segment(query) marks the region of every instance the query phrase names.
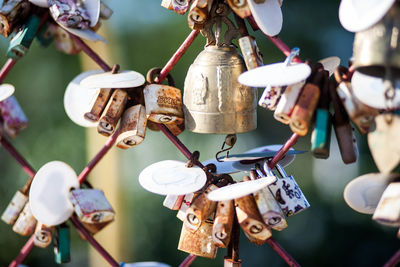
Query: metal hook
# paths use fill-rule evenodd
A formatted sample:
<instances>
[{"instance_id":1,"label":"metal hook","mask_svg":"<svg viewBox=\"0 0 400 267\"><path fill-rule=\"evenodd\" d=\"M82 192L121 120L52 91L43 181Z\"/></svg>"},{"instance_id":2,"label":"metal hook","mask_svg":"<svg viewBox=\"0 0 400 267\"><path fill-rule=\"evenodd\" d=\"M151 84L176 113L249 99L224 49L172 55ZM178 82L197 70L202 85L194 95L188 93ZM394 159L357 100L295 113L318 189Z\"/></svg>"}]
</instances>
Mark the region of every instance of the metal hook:
<instances>
[{"instance_id":1,"label":"metal hook","mask_svg":"<svg viewBox=\"0 0 400 267\"><path fill-rule=\"evenodd\" d=\"M291 51L289 55L287 57L284 62L285 65L288 66L292 63L293 59L300 54L300 48L296 47L294 47Z\"/></svg>"},{"instance_id":2,"label":"metal hook","mask_svg":"<svg viewBox=\"0 0 400 267\"><path fill-rule=\"evenodd\" d=\"M219 160L219 155L224 152L228 152L226 154L226 158L229 157L229 150L231 150L235 144L237 140L237 138L236 134L230 134L226 136L223 144L220 151L217 152L215 156L217 161L220 162L224 162L221 160ZM226 144L228 146L229 146L228 148L224 148Z\"/></svg>"}]
</instances>

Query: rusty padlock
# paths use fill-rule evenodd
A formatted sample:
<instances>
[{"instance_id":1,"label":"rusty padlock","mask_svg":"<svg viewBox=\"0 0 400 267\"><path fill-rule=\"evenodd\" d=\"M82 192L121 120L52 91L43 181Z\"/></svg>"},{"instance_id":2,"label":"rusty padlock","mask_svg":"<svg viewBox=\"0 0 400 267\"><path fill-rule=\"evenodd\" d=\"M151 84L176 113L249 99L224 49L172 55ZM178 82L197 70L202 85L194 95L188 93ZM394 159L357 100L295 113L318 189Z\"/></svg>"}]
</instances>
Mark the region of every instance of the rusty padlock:
<instances>
[{"instance_id":1,"label":"rusty padlock","mask_svg":"<svg viewBox=\"0 0 400 267\"><path fill-rule=\"evenodd\" d=\"M227 247L230 241L233 226L234 214L234 200L229 200L227 201L222 201L218 202L217 207L216 213L213 226L213 230L212 237L216 246L224 248Z\"/></svg>"},{"instance_id":2,"label":"rusty padlock","mask_svg":"<svg viewBox=\"0 0 400 267\"><path fill-rule=\"evenodd\" d=\"M173 123L177 120L183 120L182 100L181 91L174 87L174 82L172 76L168 75L167 78L169 85L155 84L154 81L155 74L160 72L162 70L158 68L153 68L148 72L147 76L147 80L150 84L146 85L143 90L144 98L146 109L146 113L149 120L157 123L168 124Z\"/></svg>"},{"instance_id":3,"label":"rusty padlock","mask_svg":"<svg viewBox=\"0 0 400 267\"><path fill-rule=\"evenodd\" d=\"M97 129L99 133L105 136L110 136L115 130L119 120L121 117L128 99L128 93L124 90L120 89L116 89L111 96L106 107L102 116L99 121Z\"/></svg>"},{"instance_id":4,"label":"rusty padlock","mask_svg":"<svg viewBox=\"0 0 400 267\"><path fill-rule=\"evenodd\" d=\"M212 7L213 0L193 0L188 15L188 25L191 29L196 30L202 30L204 27L204 25L209 17L210 12Z\"/></svg>"},{"instance_id":5,"label":"rusty padlock","mask_svg":"<svg viewBox=\"0 0 400 267\"><path fill-rule=\"evenodd\" d=\"M274 196L270 191L268 187L253 193L253 195L255 200L259 211L263 219L265 224L275 230L281 231L285 229L288 225L283 212L282 211L280 206L276 200ZM250 171L250 176L252 180L258 179L259 176L264 177L265 176L259 169L257 170L258 176L254 170ZM274 176L273 172L266 174Z\"/></svg>"},{"instance_id":6,"label":"rusty padlock","mask_svg":"<svg viewBox=\"0 0 400 267\"><path fill-rule=\"evenodd\" d=\"M54 231L54 227L48 227L45 225L39 222L38 221L34 235L34 239L33 241L35 246L39 247L44 248L48 247L51 243L52 239L52 235Z\"/></svg>"},{"instance_id":7,"label":"rusty padlock","mask_svg":"<svg viewBox=\"0 0 400 267\"><path fill-rule=\"evenodd\" d=\"M161 5L163 7L167 9L172 10L177 13L183 15L186 13L189 8L190 1L188 0L162 0Z\"/></svg>"},{"instance_id":8,"label":"rusty padlock","mask_svg":"<svg viewBox=\"0 0 400 267\"><path fill-rule=\"evenodd\" d=\"M11 138L15 138L21 130L27 127L28 123L28 119L20 106L16 98L13 95L0 102L0 110L1 116L4 122L3 127L4 132Z\"/></svg>"},{"instance_id":9,"label":"rusty padlock","mask_svg":"<svg viewBox=\"0 0 400 267\"><path fill-rule=\"evenodd\" d=\"M358 155L358 149L353 127L350 125L350 121L348 116L340 100L336 90L336 82L330 81L329 87L332 101L334 109L333 124L341 155L342 159L345 164L349 164L357 161Z\"/></svg>"},{"instance_id":10,"label":"rusty padlock","mask_svg":"<svg viewBox=\"0 0 400 267\"><path fill-rule=\"evenodd\" d=\"M261 242L266 241L272 235L271 232L265 224L261 215L259 211L255 200L253 195L247 195L247 196L235 199L235 203L236 215L239 223L242 228L246 234L257 240ZM248 176L243 180L251 180Z\"/></svg>"},{"instance_id":11,"label":"rusty padlock","mask_svg":"<svg viewBox=\"0 0 400 267\"><path fill-rule=\"evenodd\" d=\"M27 201L23 210L20 214L13 227L13 231L23 236L26 236L31 235L34 233L37 221L33 215L31 211L30 205Z\"/></svg>"},{"instance_id":12,"label":"rusty padlock","mask_svg":"<svg viewBox=\"0 0 400 267\"><path fill-rule=\"evenodd\" d=\"M182 133L185 129L185 121L182 117L182 119L178 119L174 121L174 123L167 124L165 125L171 132L173 134L176 136L177 136Z\"/></svg>"},{"instance_id":13,"label":"rusty padlock","mask_svg":"<svg viewBox=\"0 0 400 267\"><path fill-rule=\"evenodd\" d=\"M263 65L263 60L256 42L255 38L251 36L243 36L245 37L241 37L238 41L245 63L248 70L256 68Z\"/></svg>"},{"instance_id":14,"label":"rusty padlock","mask_svg":"<svg viewBox=\"0 0 400 267\"><path fill-rule=\"evenodd\" d=\"M186 215L186 213L190 206L193 200L197 194L193 193L190 193L185 195L178 212L177 214L177 218L181 220L181 221L185 221Z\"/></svg>"},{"instance_id":15,"label":"rusty padlock","mask_svg":"<svg viewBox=\"0 0 400 267\"><path fill-rule=\"evenodd\" d=\"M117 147L124 149L127 149L140 144L144 140L146 132L147 119L146 114L146 110L144 106L140 104L131 107L125 110L122 116L120 126L119 135L117 139Z\"/></svg>"},{"instance_id":16,"label":"rusty padlock","mask_svg":"<svg viewBox=\"0 0 400 267\"><path fill-rule=\"evenodd\" d=\"M94 189L75 189L70 192L69 196L70 200L74 207L75 212L78 217L82 222L92 224L100 224L113 221L115 216L115 213L110 204L107 200L102 190Z\"/></svg>"},{"instance_id":17,"label":"rusty padlock","mask_svg":"<svg viewBox=\"0 0 400 267\"><path fill-rule=\"evenodd\" d=\"M239 17L244 18L251 16L251 11L247 3L247 0L227 0L228 3L230 7Z\"/></svg>"},{"instance_id":18,"label":"rusty padlock","mask_svg":"<svg viewBox=\"0 0 400 267\"><path fill-rule=\"evenodd\" d=\"M9 34L30 14L31 5L28 1L22 0L9 0L7 1L3 1L2 6L0 10L0 32L4 37L8 38Z\"/></svg>"},{"instance_id":19,"label":"rusty padlock","mask_svg":"<svg viewBox=\"0 0 400 267\"><path fill-rule=\"evenodd\" d=\"M289 124L290 122L290 117L301 91L305 83L304 82L300 82L289 86L287 87L281 96L274 112L274 118L279 121L285 124Z\"/></svg>"},{"instance_id":20,"label":"rusty padlock","mask_svg":"<svg viewBox=\"0 0 400 267\"><path fill-rule=\"evenodd\" d=\"M207 220L202 223L197 231L193 232L188 229L185 225L185 223L183 224L179 242L178 246L178 250L179 250L195 255L208 258L215 259L217 252L217 248L213 240L212 235L212 231L213 225L212 221Z\"/></svg>"},{"instance_id":21,"label":"rusty padlock","mask_svg":"<svg viewBox=\"0 0 400 267\"><path fill-rule=\"evenodd\" d=\"M324 80L325 73L327 73L323 69L319 69L313 77L306 83L301 92L293 109L291 116L291 120L289 124L292 131L302 136L306 135L310 126L314 113L315 109L316 109L321 92L321 86Z\"/></svg>"},{"instance_id":22,"label":"rusty padlock","mask_svg":"<svg viewBox=\"0 0 400 267\"><path fill-rule=\"evenodd\" d=\"M391 182L388 186L383 193L381 198L375 211L372 218L376 221L382 224L398 227L400 226L400 182Z\"/></svg>"},{"instance_id":23,"label":"rusty padlock","mask_svg":"<svg viewBox=\"0 0 400 267\"><path fill-rule=\"evenodd\" d=\"M192 231L196 231L204 221L208 219L212 214L216 210L217 202L208 199L207 194L212 191L218 189L217 185L211 184L205 191L197 195L193 200L190 206L186 212L185 220L184 222L187 228Z\"/></svg>"},{"instance_id":24,"label":"rusty padlock","mask_svg":"<svg viewBox=\"0 0 400 267\"><path fill-rule=\"evenodd\" d=\"M13 197L11 201L4 212L3 213L1 218L4 222L8 224L13 225L22 211L28 201L28 196L27 196L20 191L17 191Z\"/></svg>"},{"instance_id":25,"label":"rusty padlock","mask_svg":"<svg viewBox=\"0 0 400 267\"><path fill-rule=\"evenodd\" d=\"M50 13L56 22L68 28L83 29L88 29L90 24L90 18L89 14L84 5L79 4L79 2L72 1L66 0L49 0L49 9Z\"/></svg>"}]
</instances>

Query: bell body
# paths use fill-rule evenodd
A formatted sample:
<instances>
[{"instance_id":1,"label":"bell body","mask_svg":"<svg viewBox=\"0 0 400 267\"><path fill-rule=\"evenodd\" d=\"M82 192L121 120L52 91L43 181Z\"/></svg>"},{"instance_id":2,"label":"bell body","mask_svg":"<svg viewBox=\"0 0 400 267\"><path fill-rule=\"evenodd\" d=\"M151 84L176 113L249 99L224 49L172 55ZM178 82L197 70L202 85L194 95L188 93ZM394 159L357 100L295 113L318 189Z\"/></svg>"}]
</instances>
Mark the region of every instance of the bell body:
<instances>
[{"instance_id":1,"label":"bell body","mask_svg":"<svg viewBox=\"0 0 400 267\"><path fill-rule=\"evenodd\" d=\"M184 112L186 129L198 133L230 134L250 131L255 129L257 125L256 114L257 89L242 85L237 80L238 76L246 70L243 60L233 47L227 46L220 47L214 46L208 46L199 54L194 62L190 67L185 80L184 93Z\"/></svg>"},{"instance_id":2,"label":"bell body","mask_svg":"<svg viewBox=\"0 0 400 267\"><path fill-rule=\"evenodd\" d=\"M6 209L3 213L1 218L4 222L8 224L13 225L22 211L24 207L28 200L28 197L21 192L22 191L17 191L16 193L9 204Z\"/></svg>"},{"instance_id":3,"label":"bell body","mask_svg":"<svg viewBox=\"0 0 400 267\"><path fill-rule=\"evenodd\" d=\"M400 36L398 33L400 25L400 4L396 2L382 20L373 26L365 30L356 33L353 48L353 55L354 57L353 66L356 70L368 75L379 77L384 77L386 72L385 68L389 67L393 75L399 77L400 73Z\"/></svg>"},{"instance_id":4,"label":"bell body","mask_svg":"<svg viewBox=\"0 0 400 267\"><path fill-rule=\"evenodd\" d=\"M217 248L213 241L212 235L212 231L213 223L208 221L203 222L198 230L194 232L189 231L189 229L183 224L180 238L179 242L178 249L179 250L195 255L212 259L216 257L217 252Z\"/></svg>"}]
</instances>

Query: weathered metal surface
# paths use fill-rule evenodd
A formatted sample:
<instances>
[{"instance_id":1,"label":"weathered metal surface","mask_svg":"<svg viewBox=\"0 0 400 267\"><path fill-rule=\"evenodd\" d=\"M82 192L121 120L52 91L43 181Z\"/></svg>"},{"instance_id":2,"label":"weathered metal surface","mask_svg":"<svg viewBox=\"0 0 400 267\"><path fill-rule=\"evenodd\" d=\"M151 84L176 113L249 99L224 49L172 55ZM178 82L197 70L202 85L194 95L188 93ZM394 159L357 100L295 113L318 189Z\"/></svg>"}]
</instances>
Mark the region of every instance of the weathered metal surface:
<instances>
[{"instance_id":1,"label":"weathered metal surface","mask_svg":"<svg viewBox=\"0 0 400 267\"><path fill-rule=\"evenodd\" d=\"M19 191L17 191L13 197L11 201L4 212L3 213L1 218L4 222L8 224L13 225L22 211L24 207L28 200L28 197Z\"/></svg>"},{"instance_id":2,"label":"weathered metal surface","mask_svg":"<svg viewBox=\"0 0 400 267\"><path fill-rule=\"evenodd\" d=\"M182 221L184 221L186 217L186 212L189 208L193 200L196 195L197 194L191 193L185 195L183 201L177 214L177 218L181 220Z\"/></svg>"},{"instance_id":3,"label":"weathered metal surface","mask_svg":"<svg viewBox=\"0 0 400 267\"><path fill-rule=\"evenodd\" d=\"M99 94L96 99L90 112L87 113L83 116L88 120L93 122L97 122L100 118L101 115L107 104L112 93L112 89L108 88L101 88Z\"/></svg>"},{"instance_id":4,"label":"weathered metal surface","mask_svg":"<svg viewBox=\"0 0 400 267\"><path fill-rule=\"evenodd\" d=\"M31 5L28 1L20 0L10 0L8 1L3 1L2 6L0 10L0 33L7 38L9 35L19 23L27 17L30 12Z\"/></svg>"},{"instance_id":5,"label":"weathered metal surface","mask_svg":"<svg viewBox=\"0 0 400 267\"><path fill-rule=\"evenodd\" d=\"M71 55L80 53L82 49L81 48L70 35L67 31L60 27L56 26L49 26L52 27L56 27L54 35L54 39L56 46L57 50L66 54L70 54Z\"/></svg>"},{"instance_id":6,"label":"weathered metal surface","mask_svg":"<svg viewBox=\"0 0 400 267\"><path fill-rule=\"evenodd\" d=\"M20 214L12 229L13 229L13 231L23 236L26 236L31 235L34 233L37 221L33 215L31 211L29 202L27 202L23 210Z\"/></svg>"},{"instance_id":7,"label":"weathered metal surface","mask_svg":"<svg viewBox=\"0 0 400 267\"><path fill-rule=\"evenodd\" d=\"M251 11L247 3L247 0L227 0L228 3L231 8L239 17L244 18L251 16Z\"/></svg>"},{"instance_id":8,"label":"weathered metal surface","mask_svg":"<svg viewBox=\"0 0 400 267\"><path fill-rule=\"evenodd\" d=\"M171 195L167 195L164 200L163 202L163 206L169 209L174 210L179 210L183 202L184 198L184 196Z\"/></svg>"},{"instance_id":9,"label":"weathered metal surface","mask_svg":"<svg viewBox=\"0 0 400 267\"><path fill-rule=\"evenodd\" d=\"M48 227L43 224L39 222L36 227L36 229L34 235L34 245L38 247L44 248L48 247L51 243L52 239L52 235L54 231L54 227Z\"/></svg>"},{"instance_id":10,"label":"weathered metal surface","mask_svg":"<svg viewBox=\"0 0 400 267\"><path fill-rule=\"evenodd\" d=\"M263 60L256 42L255 38L251 36L244 36L238 40L239 45L245 62L246 66L248 70L256 68L263 65Z\"/></svg>"},{"instance_id":11,"label":"weathered metal surface","mask_svg":"<svg viewBox=\"0 0 400 267\"><path fill-rule=\"evenodd\" d=\"M384 192L375 211L373 216L373 220L377 221L380 223L387 225L398 227L400 226L400 182L395 182L389 184L389 185Z\"/></svg>"},{"instance_id":12,"label":"weathered metal surface","mask_svg":"<svg viewBox=\"0 0 400 267\"><path fill-rule=\"evenodd\" d=\"M161 5L161 6L170 10L172 10L177 13L183 15L186 13L189 8L190 1L188 0L162 0Z\"/></svg>"},{"instance_id":13,"label":"weathered metal surface","mask_svg":"<svg viewBox=\"0 0 400 267\"><path fill-rule=\"evenodd\" d=\"M50 0L49 3L50 4L49 9L50 13L55 20L59 23L66 27L80 29L88 29L90 24L90 17L88 12L83 5L79 5L77 1L69 0Z\"/></svg>"},{"instance_id":14,"label":"weathered metal surface","mask_svg":"<svg viewBox=\"0 0 400 267\"><path fill-rule=\"evenodd\" d=\"M233 226L234 212L234 201L230 200L228 201L224 201L218 202L217 206L216 215L214 221L213 228L213 232L212 236L216 246L224 248L228 246L231 238L231 234Z\"/></svg>"},{"instance_id":15,"label":"weathered metal surface","mask_svg":"<svg viewBox=\"0 0 400 267\"><path fill-rule=\"evenodd\" d=\"M182 133L185 129L185 122L183 118L182 119L178 119L176 120L172 123L166 124L166 127L170 130L173 135L177 136Z\"/></svg>"},{"instance_id":16,"label":"weathered metal surface","mask_svg":"<svg viewBox=\"0 0 400 267\"><path fill-rule=\"evenodd\" d=\"M110 136L115 130L118 122L121 117L128 99L128 95L126 91L119 89L115 90L110 98L102 116L100 119L97 129L99 133L105 136Z\"/></svg>"},{"instance_id":17,"label":"weathered metal surface","mask_svg":"<svg viewBox=\"0 0 400 267\"><path fill-rule=\"evenodd\" d=\"M302 89L304 85L304 81L287 87L284 92L281 96L275 110L274 114L274 118L279 121L285 124L289 124L290 122L290 117L293 109L296 103Z\"/></svg>"},{"instance_id":18,"label":"weathered metal surface","mask_svg":"<svg viewBox=\"0 0 400 267\"><path fill-rule=\"evenodd\" d=\"M4 130L10 138L15 138L22 129L26 128L28 124L28 120L25 114L19 104L15 96L11 96L6 99L0 103L0 108L1 116L4 122Z\"/></svg>"},{"instance_id":19,"label":"weathered metal surface","mask_svg":"<svg viewBox=\"0 0 400 267\"><path fill-rule=\"evenodd\" d=\"M142 105L138 104L125 110L122 116L120 127L120 133L117 139L117 147L124 149L127 149L140 144L144 140L146 132L147 119L146 114L146 108Z\"/></svg>"}]
</instances>

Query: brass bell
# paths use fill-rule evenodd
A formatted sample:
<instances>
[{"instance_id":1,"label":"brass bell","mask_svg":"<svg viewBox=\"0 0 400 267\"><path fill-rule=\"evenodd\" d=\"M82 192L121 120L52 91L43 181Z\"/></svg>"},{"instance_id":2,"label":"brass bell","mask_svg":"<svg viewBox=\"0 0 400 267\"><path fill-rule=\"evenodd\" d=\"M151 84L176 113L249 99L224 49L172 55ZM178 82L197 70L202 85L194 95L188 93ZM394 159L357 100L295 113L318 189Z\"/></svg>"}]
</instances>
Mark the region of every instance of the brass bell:
<instances>
[{"instance_id":1,"label":"brass bell","mask_svg":"<svg viewBox=\"0 0 400 267\"><path fill-rule=\"evenodd\" d=\"M384 77L387 69L389 72L397 78L400 74L400 36L398 33L400 26L400 3L395 2L383 19L373 26L365 30L356 33L353 48L354 61L353 65L356 70L368 75L379 77Z\"/></svg>"},{"instance_id":2,"label":"brass bell","mask_svg":"<svg viewBox=\"0 0 400 267\"><path fill-rule=\"evenodd\" d=\"M238 31L230 20L226 17L230 11L229 7L224 4L216 3L211 10L211 17L205 24L202 34L207 37L208 42L205 48L197 57L189 69L185 80L184 89L184 106L185 126L189 131L200 133L229 134L247 132L255 129L257 125L256 118L257 94L256 89L242 85L237 80L238 76L247 69L242 58L231 43L231 40L238 35ZM222 35L222 30L221 25L223 21L227 25L227 29L225 33L225 40L221 41ZM212 30L213 24L216 24L215 35ZM218 15L216 11L218 8Z\"/></svg>"}]
</instances>

